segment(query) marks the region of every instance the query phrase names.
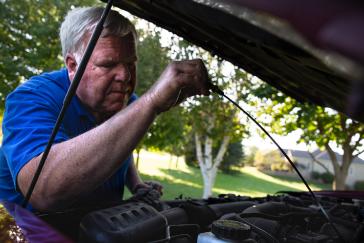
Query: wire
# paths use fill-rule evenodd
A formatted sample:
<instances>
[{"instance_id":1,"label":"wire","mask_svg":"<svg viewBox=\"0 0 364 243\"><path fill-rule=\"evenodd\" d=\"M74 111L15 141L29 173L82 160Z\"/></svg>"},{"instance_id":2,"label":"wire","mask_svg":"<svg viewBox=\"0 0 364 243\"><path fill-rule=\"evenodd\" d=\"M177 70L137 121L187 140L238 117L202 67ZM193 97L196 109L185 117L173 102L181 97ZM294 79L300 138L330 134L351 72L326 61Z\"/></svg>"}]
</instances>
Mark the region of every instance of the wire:
<instances>
[{"instance_id":1,"label":"wire","mask_svg":"<svg viewBox=\"0 0 364 243\"><path fill-rule=\"evenodd\" d=\"M266 231L259 227L242 218L240 215L236 215L235 219L241 222L250 225L252 229L266 240L268 240L268 242L272 242L279 243L279 240L278 240L272 235Z\"/></svg>"},{"instance_id":2,"label":"wire","mask_svg":"<svg viewBox=\"0 0 364 243\"><path fill-rule=\"evenodd\" d=\"M66 111L76 91L83 74L87 65L89 59L92 53L98 39L103 29L103 25L110 10L111 9L113 0L108 0L107 6L106 6L98 23L89 41L85 52L83 56L74 78L68 90L63 102L63 105L57 119L54 127L51 134L36 171L34 175L25 197L21 207L26 207L31 197L33 191L38 180L47 158L49 154L50 150L65 114Z\"/></svg>"},{"instance_id":3,"label":"wire","mask_svg":"<svg viewBox=\"0 0 364 243\"><path fill-rule=\"evenodd\" d=\"M250 119L265 133L278 148L294 169L301 179L305 185L312 197L315 203L316 203L320 210L323 214L338 236L341 242L344 242L343 238L340 233L332 222L329 216L315 195L302 175L294 164L286 153L280 146L266 130L260 123L247 112L238 104L227 96L224 93L218 86L211 83L209 83L209 88L215 93L222 96L232 103L235 106L239 109Z\"/></svg>"}]
</instances>

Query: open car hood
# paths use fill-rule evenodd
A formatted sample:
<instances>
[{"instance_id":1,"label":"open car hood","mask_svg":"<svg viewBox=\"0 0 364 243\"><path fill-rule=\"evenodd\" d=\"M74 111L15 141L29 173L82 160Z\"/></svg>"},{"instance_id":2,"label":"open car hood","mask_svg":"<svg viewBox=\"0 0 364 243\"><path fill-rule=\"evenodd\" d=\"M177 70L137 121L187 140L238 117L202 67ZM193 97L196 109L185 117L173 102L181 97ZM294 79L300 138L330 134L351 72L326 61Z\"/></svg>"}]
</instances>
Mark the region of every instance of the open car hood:
<instances>
[{"instance_id":1,"label":"open car hood","mask_svg":"<svg viewBox=\"0 0 364 243\"><path fill-rule=\"evenodd\" d=\"M182 0L115 0L114 5L135 15L154 23L227 60L274 86L286 94L300 101L308 101L340 111L357 120L364 122L363 104L364 82L364 9L360 1L337 1L319 0L299 1L279 0L275 1L263 0L256 1L244 0Z\"/></svg>"}]
</instances>

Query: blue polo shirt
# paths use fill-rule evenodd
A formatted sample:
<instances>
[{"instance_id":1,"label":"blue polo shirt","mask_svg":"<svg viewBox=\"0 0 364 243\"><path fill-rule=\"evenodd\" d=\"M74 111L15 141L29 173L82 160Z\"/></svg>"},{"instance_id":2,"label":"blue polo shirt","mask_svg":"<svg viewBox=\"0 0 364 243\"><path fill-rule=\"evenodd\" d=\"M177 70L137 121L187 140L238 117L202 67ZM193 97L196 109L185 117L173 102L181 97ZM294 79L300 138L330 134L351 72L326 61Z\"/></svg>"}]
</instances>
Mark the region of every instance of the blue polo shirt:
<instances>
[{"instance_id":1,"label":"blue polo shirt","mask_svg":"<svg viewBox=\"0 0 364 243\"><path fill-rule=\"evenodd\" d=\"M24 198L20 192L17 185L17 176L21 168L29 161L43 152L45 148L62 106L65 95L70 84L66 68L61 70L48 73L33 77L21 85L7 97L2 127L3 133L3 138L2 147L0 150L0 199L18 203L22 202ZM59 143L68 140L81 134L95 127L96 122L93 116L85 108L76 96L72 100L67 110L59 131L56 136L54 143ZM114 194L119 195L122 199L127 169L132 159L130 155L120 169L102 185L96 189L97 193ZM128 102L130 103L137 99L134 93Z\"/></svg>"}]
</instances>

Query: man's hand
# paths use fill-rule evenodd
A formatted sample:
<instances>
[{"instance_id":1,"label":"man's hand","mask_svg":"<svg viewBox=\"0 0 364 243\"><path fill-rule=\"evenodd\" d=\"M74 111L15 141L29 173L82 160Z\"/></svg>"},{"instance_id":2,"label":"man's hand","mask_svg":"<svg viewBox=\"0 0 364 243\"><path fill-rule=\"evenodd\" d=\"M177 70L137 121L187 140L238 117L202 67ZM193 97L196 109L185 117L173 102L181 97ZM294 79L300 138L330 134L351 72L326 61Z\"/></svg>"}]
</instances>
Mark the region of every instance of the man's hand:
<instances>
[{"instance_id":1,"label":"man's hand","mask_svg":"<svg viewBox=\"0 0 364 243\"><path fill-rule=\"evenodd\" d=\"M133 196L128 200L135 201L141 201L148 204L152 206L158 210L162 210L163 209L163 205L160 201L160 197L162 196L163 192L163 187L159 182L151 181L146 181L148 182L141 183L136 185L133 190Z\"/></svg>"},{"instance_id":2,"label":"man's hand","mask_svg":"<svg viewBox=\"0 0 364 243\"><path fill-rule=\"evenodd\" d=\"M208 86L209 80L206 68L201 59L194 59L196 60L175 61L168 65L157 81L146 94L157 113L160 113L167 110L183 101L187 98L196 95L208 95L210 94Z\"/></svg>"},{"instance_id":3,"label":"man's hand","mask_svg":"<svg viewBox=\"0 0 364 243\"><path fill-rule=\"evenodd\" d=\"M139 193L137 192L139 191L143 191L156 190L160 195L161 197L163 194L163 187L159 182L153 181L145 181L145 182L138 184L135 186L132 193L135 194Z\"/></svg>"}]
</instances>

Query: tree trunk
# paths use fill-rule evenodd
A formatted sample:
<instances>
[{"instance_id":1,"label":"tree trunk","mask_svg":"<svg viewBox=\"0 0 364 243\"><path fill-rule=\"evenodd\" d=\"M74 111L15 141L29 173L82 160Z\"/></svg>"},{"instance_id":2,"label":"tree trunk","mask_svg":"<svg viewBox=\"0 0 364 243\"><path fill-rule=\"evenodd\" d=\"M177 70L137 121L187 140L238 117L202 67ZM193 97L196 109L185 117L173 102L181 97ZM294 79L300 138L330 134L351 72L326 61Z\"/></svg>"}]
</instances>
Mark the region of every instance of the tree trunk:
<instances>
[{"instance_id":1,"label":"tree trunk","mask_svg":"<svg viewBox=\"0 0 364 243\"><path fill-rule=\"evenodd\" d=\"M204 158L203 156L205 166L203 167L206 175L204 179L204 183L203 198L206 199L212 195L212 190L214 182L213 179L212 175L213 163L213 158L212 151L213 141L209 136L205 136L205 137Z\"/></svg>"},{"instance_id":2,"label":"tree trunk","mask_svg":"<svg viewBox=\"0 0 364 243\"><path fill-rule=\"evenodd\" d=\"M203 151L202 147L202 143L200 135L196 131L195 135L196 153L198 161L203 179L203 183L204 185L202 198L206 199L212 195L212 189L214 185L216 178L217 172L227 148L230 141L230 136L224 136L223 140L221 144L218 152L215 158L213 160L212 147L213 141L210 137L206 136L204 143L205 145L204 150L204 154L201 152Z\"/></svg>"},{"instance_id":3,"label":"tree trunk","mask_svg":"<svg viewBox=\"0 0 364 243\"><path fill-rule=\"evenodd\" d=\"M168 170L169 169L170 170L172 165L173 159L173 155L171 154L169 154Z\"/></svg>"},{"instance_id":4,"label":"tree trunk","mask_svg":"<svg viewBox=\"0 0 364 243\"><path fill-rule=\"evenodd\" d=\"M135 164L137 171L139 168L140 153L141 149L139 148L140 149L136 149L137 155L136 161Z\"/></svg>"},{"instance_id":5,"label":"tree trunk","mask_svg":"<svg viewBox=\"0 0 364 243\"><path fill-rule=\"evenodd\" d=\"M202 198L206 199L210 197L212 194L212 190L214 182L213 183L213 178L211 177L211 173L207 173L207 177L204 178L204 185Z\"/></svg>"},{"instance_id":6,"label":"tree trunk","mask_svg":"<svg viewBox=\"0 0 364 243\"><path fill-rule=\"evenodd\" d=\"M349 168L352 162L353 158L351 149L349 144L343 145L343 147L344 153L342 157L342 161L341 166L338 162L335 153L328 144L325 145L325 146L330 158L333 165L334 171L333 191L334 190L345 190L346 188L346 181L348 174Z\"/></svg>"},{"instance_id":7,"label":"tree trunk","mask_svg":"<svg viewBox=\"0 0 364 243\"><path fill-rule=\"evenodd\" d=\"M179 156L176 156L175 168L178 169L179 160Z\"/></svg>"},{"instance_id":8,"label":"tree trunk","mask_svg":"<svg viewBox=\"0 0 364 243\"><path fill-rule=\"evenodd\" d=\"M333 182L333 190L345 190L346 188L346 181L347 175L348 173L341 172L339 173L335 173L335 178Z\"/></svg>"}]
</instances>

